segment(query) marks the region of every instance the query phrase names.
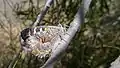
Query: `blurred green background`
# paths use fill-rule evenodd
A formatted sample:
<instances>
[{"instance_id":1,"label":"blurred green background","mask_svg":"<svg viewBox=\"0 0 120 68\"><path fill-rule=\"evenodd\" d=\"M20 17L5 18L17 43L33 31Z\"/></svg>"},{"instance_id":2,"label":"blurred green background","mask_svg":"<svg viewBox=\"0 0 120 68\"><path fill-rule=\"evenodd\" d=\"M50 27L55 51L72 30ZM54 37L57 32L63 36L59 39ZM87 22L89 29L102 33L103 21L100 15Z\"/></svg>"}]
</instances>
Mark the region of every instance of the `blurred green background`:
<instances>
[{"instance_id":1,"label":"blurred green background","mask_svg":"<svg viewBox=\"0 0 120 68\"><path fill-rule=\"evenodd\" d=\"M120 52L120 4L120 0L92 0L92 2L90 6L90 8L85 17L85 23L81 24L80 31L78 31L73 39L69 45L69 46L65 53L60 60L56 63L55 68L109 68L111 63L112 62L119 56ZM30 26L29 25L33 22L34 22L38 14L42 9L44 7L45 1L43 0L18 0L20 1L14 0L0 0L1 4L1 6L3 6L0 11L0 68L7 68L13 59L13 57L17 54L20 49L19 36L20 31L25 28ZM63 25L69 26L73 19L81 3L81 0L55 0L53 5L52 5L42 21L42 25L57 25L60 23ZM17 59L19 59L16 64L15 68L39 68L40 65L41 67L41 60L38 59L34 56L32 56L28 55L28 57L22 58L22 56Z\"/></svg>"}]
</instances>

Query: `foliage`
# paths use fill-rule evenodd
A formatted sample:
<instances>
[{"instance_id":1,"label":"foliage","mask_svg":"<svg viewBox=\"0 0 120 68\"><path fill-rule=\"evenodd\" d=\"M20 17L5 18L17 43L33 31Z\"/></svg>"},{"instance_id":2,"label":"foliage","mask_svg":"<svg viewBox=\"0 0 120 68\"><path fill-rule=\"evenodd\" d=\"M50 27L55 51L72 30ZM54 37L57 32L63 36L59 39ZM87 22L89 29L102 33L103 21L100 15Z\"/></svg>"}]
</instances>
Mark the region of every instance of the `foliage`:
<instances>
[{"instance_id":1,"label":"foliage","mask_svg":"<svg viewBox=\"0 0 120 68\"><path fill-rule=\"evenodd\" d=\"M118 0L92 0L92 4L90 5L90 9L86 16L85 17L85 23L81 25L80 31L78 31L78 32L70 44L64 55L61 60L56 63L55 68L107 68L109 67L111 62L117 58L120 52L120 16L120 10L118 7L119 4L115 5L115 2L116 4ZM81 1L82 0L55 0L54 4L52 6L47 13L44 19L43 20L41 25L58 25L60 22L63 26L65 24L66 29L72 21L76 12L80 5ZM16 5L15 6L14 11L16 14L16 16L23 20L23 23L21 24L25 24L25 26L32 23L26 23L26 20L29 20L34 21L36 18L38 13L40 12L41 8L38 3L36 6L35 6L33 2L35 0L28 0ZM39 59L31 55L31 57L28 55L27 59L25 56L25 58L21 56L20 57L16 66L16 68L37 68L40 66L41 60L37 60ZM24 8L24 5L28 4L29 3L28 8ZM9 49L13 50L14 53L16 47L13 47L15 49L10 48ZM5 62L8 60L4 60L4 62L7 63L3 65L8 65L8 62ZM4 58L5 55L2 55L1 58L6 59L8 58ZM12 55L8 55L6 56L10 56ZM16 40L17 39L13 40L16 41ZM12 44L14 43L13 41ZM10 33L9 35L11 35Z\"/></svg>"}]
</instances>

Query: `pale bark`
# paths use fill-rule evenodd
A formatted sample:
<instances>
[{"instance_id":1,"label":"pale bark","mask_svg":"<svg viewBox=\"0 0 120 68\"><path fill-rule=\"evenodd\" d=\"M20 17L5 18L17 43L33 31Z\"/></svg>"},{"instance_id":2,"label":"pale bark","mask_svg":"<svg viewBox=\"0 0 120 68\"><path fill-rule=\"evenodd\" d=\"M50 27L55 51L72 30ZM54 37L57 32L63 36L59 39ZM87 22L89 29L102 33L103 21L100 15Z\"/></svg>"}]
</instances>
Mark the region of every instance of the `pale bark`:
<instances>
[{"instance_id":1,"label":"pale bark","mask_svg":"<svg viewBox=\"0 0 120 68\"><path fill-rule=\"evenodd\" d=\"M34 23L33 22L31 26L34 27L38 25L40 25L41 20L43 19L45 15L53 1L54 0L47 0L45 6L41 12L37 17L36 21Z\"/></svg>"},{"instance_id":2,"label":"pale bark","mask_svg":"<svg viewBox=\"0 0 120 68\"><path fill-rule=\"evenodd\" d=\"M116 60L112 62L110 68L120 68L120 55Z\"/></svg>"},{"instance_id":3,"label":"pale bark","mask_svg":"<svg viewBox=\"0 0 120 68\"><path fill-rule=\"evenodd\" d=\"M54 62L60 57L62 53L64 53L66 49L68 46L68 45L72 39L75 35L78 30L79 30L81 23L84 23L84 15L88 10L89 6L91 2L91 0L84 0L83 3L76 14L74 19L70 26L69 27L67 32L62 36L61 35L62 40L57 41L54 45L58 47L57 48L55 47L52 51L52 53L50 57L46 62L41 68L50 68L51 67L52 68L54 66Z\"/></svg>"}]
</instances>

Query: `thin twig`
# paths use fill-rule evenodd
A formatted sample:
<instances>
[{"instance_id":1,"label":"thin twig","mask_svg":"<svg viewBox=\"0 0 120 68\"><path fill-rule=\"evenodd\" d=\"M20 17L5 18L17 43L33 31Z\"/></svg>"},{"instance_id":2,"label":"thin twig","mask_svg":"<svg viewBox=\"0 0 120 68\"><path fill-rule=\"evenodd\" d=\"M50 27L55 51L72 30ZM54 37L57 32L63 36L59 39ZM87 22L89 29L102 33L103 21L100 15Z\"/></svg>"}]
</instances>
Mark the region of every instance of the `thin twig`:
<instances>
[{"instance_id":1,"label":"thin twig","mask_svg":"<svg viewBox=\"0 0 120 68\"><path fill-rule=\"evenodd\" d=\"M50 6L53 2L53 0L47 0L47 1L44 8L43 9L43 10L37 17L36 21L31 24L32 27L36 27L34 26L40 25L40 23L44 17Z\"/></svg>"},{"instance_id":2,"label":"thin twig","mask_svg":"<svg viewBox=\"0 0 120 68\"><path fill-rule=\"evenodd\" d=\"M22 52L22 48L18 53L17 56L16 54L14 58L8 67L9 68L13 68L15 65L16 60L17 61L19 56L20 56L21 51Z\"/></svg>"}]
</instances>

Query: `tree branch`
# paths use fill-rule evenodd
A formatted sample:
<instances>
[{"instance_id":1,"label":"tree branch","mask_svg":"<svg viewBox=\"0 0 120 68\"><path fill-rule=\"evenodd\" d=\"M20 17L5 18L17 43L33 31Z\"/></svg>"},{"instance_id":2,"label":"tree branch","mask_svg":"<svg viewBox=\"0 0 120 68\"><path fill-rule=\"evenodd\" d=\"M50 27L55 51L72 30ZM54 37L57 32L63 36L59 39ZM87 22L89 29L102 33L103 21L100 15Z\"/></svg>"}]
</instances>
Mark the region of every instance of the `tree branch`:
<instances>
[{"instance_id":1,"label":"tree branch","mask_svg":"<svg viewBox=\"0 0 120 68\"><path fill-rule=\"evenodd\" d=\"M79 28L82 22L83 24L84 20L84 15L88 10L89 6L91 2L91 0L84 0L82 3L82 5L76 14L76 15L73 21L68 29L69 30L65 33L66 34L62 36L62 40L58 41L53 45L55 46L59 46L57 48L53 48L52 51L52 53L48 60L46 62L41 68L50 68L51 67L52 68L54 64L55 61L59 58L62 53L64 53L64 52L68 46L68 45L72 39L75 35Z\"/></svg>"},{"instance_id":2,"label":"tree branch","mask_svg":"<svg viewBox=\"0 0 120 68\"><path fill-rule=\"evenodd\" d=\"M41 20L43 19L50 6L53 2L53 0L47 0L47 1L44 8L43 7L43 11L41 11L41 12L37 17L36 21L31 24L32 27L34 27L38 25L40 25Z\"/></svg>"},{"instance_id":3,"label":"tree branch","mask_svg":"<svg viewBox=\"0 0 120 68\"><path fill-rule=\"evenodd\" d=\"M115 61L111 63L111 67L109 68L120 68L120 55Z\"/></svg>"}]
</instances>

